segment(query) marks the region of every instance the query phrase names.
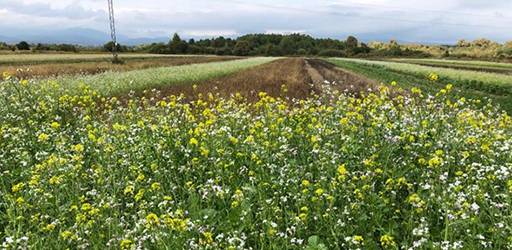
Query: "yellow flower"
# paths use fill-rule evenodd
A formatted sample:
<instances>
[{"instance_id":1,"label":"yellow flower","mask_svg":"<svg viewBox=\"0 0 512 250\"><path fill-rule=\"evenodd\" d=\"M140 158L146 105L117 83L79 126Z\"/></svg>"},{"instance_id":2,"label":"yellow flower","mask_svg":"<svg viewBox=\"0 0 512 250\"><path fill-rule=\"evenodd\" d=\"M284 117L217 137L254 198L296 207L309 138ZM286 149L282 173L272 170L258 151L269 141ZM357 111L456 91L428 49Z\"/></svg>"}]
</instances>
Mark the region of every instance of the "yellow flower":
<instances>
[{"instance_id":1,"label":"yellow flower","mask_svg":"<svg viewBox=\"0 0 512 250\"><path fill-rule=\"evenodd\" d=\"M38 135L38 139L40 142L44 142L48 140L49 139L49 135L48 135L45 133L41 133Z\"/></svg>"},{"instance_id":2,"label":"yellow flower","mask_svg":"<svg viewBox=\"0 0 512 250\"><path fill-rule=\"evenodd\" d=\"M3 79L8 80L11 78L11 74L10 76L9 72L3 72L2 75Z\"/></svg>"},{"instance_id":3,"label":"yellow flower","mask_svg":"<svg viewBox=\"0 0 512 250\"><path fill-rule=\"evenodd\" d=\"M137 176L136 180L137 182L141 182L145 179L145 175L142 173L141 173Z\"/></svg>"},{"instance_id":4,"label":"yellow flower","mask_svg":"<svg viewBox=\"0 0 512 250\"><path fill-rule=\"evenodd\" d=\"M302 182L302 186L306 187L310 186L310 182L307 180L303 180Z\"/></svg>"},{"instance_id":5,"label":"yellow flower","mask_svg":"<svg viewBox=\"0 0 512 250\"><path fill-rule=\"evenodd\" d=\"M392 81L391 84L391 86L397 86L397 82L396 81Z\"/></svg>"},{"instance_id":6,"label":"yellow flower","mask_svg":"<svg viewBox=\"0 0 512 250\"><path fill-rule=\"evenodd\" d=\"M412 93L416 95L421 95L422 91L418 88L417 87L413 87L411 90Z\"/></svg>"},{"instance_id":7,"label":"yellow flower","mask_svg":"<svg viewBox=\"0 0 512 250\"><path fill-rule=\"evenodd\" d=\"M381 244L381 246L386 248L387 247L391 247L395 246L394 238L391 236L386 234L386 235L381 236L380 240Z\"/></svg>"},{"instance_id":8,"label":"yellow flower","mask_svg":"<svg viewBox=\"0 0 512 250\"><path fill-rule=\"evenodd\" d=\"M19 205L21 205L25 203L25 201L23 197L19 197L16 199L16 203Z\"/></svg>"},{"instance_id":9,"label":"yellow flower","mask_svg":"<svg viewBox=\"0 0 512 250\"><path fill-rule=\"evenodd\" d=\"M441 158L437 156L436 156L432 158L431 158L428 163L429 167L433 168L442 165L442 158Z\"/></svg>"},{"instance_id":10,"label":"yellow flower","mask_svg":"<svg viewBox=\"0 0 512 250\"><path fill-rule=\"evenodd\" d=\"M344 176L348 173L347 172L345 164L341 164L338 168L337 173L339 174L337 175Z\"/></svg>"},{"instance_id":11,"label":"yellow flower","mask_svg":"<svg viewBox=\"0 0 512 250\"><path fill-rule=\"evenodd\" d=\"M320 188L318 188L315 192L316 195L319 196L323 195L324 194L324 190Z\"/></svg>"},{"instance_id":12,"label":"yellow flower","mask_svg":"<svg viewBox=\"0 0 512 250\"><path fill-rule=\"evenodd\" d=\"M28 80L22 80L21 79L20 84L25 87L28 86L29 82Z\"/></svg>"},{"instance_id":13,"label":"yellow flower","mask_svg":"<svg viewBox=\"0 0 512 250\"><path fill-rule=\"evenodd\" d=\"M157 182L153 183L153 185L152 183L151 188L153 191L157 191L161 189L161 184Z\"/></svg>"},{"instance_id":14,"label":"yellow flower","mask_svg":"<svg viewBox=\"0 0 512 250\"><path fill-rule=\"evenodd\" d=\"M73 233L69 231L64 231L62 232L61 232L60 236L65 240L66 240L72 237L73 235Z\"/></svg>"},{"instance_id":15,"label":"yellow flower","mask_svg":"<svg viewBox=\"0 0 512 250\"><path fill-rule=\"evenodd\" d=\"M152 227L150 226L155 226L160 224L160 223L159 219L157 215L153 213L151 213L146 216L146 225Z\"/></svg>"},{"instance_id":16,"label":"yellow flower","mask_svg":"<svg viewBox=\"0 0 512 250\"><path fill-rule=\"evenodd\" d=\"M60 176L54 176L49 179L49 184L52 185L59 185L62 181L62 177Z\"/></svg>"},{"instance_id":17,"label":"yellow flower","mask_svg":"<svg viewBox=\"0 0 512 250\"><path fill-rule=\"evenodd\" d=\"M48 224L45 228L45 230L50 232L54 230L56 226L55 224Z\"/></svg>"},{"instance_id":18,"label":"yellow flower","mask_svg":"<svg viewBox=\"0 0 512 250\"><path fill-rule=\"evenodd\" d=\"M120 241L120 245L121 249L131 249L133 245L133 241L128 239L124 239Z\"/></svg>"},{"instance_id":19,"label":"yellow flower","mask_svg":"<svg viewBox=\"0 0 512 250\"><path fill-rule=\"evenodd\" d=\"M134 186L132 185L127 185L129 186L125 187L124 192L125 195L129 195L127 194L133 195L134 193Z\"/></svg>"},{"instance_id":20,"label":"yellow flower","mask_svg":"<svg viewBox=\"0 0 512 250\"><path fill-rule=\"evenodd\" d=\"M232 144L237 144L238 143L238 139L234 137L231 136L229 139Z\"/></svg>"},{"instance_id":21,"label":"yellow flower","mask_svg":"<svg viewBox=\"0 0 512 250\"><path fill-rule=\"evenodd\" d=\"M355 235L354 237L353 235L353 240L355 243L356 241L358 245L359 244L363 242L364 240L364 238L363 237L359 235Z\"/></svg>"},{"instance_id":22,"label":"yellow flower","mask_svg":"<svg viewBox=\"0 0 512 250\"><path fill-rule=\"evenodd\" d=\"M208 245L212 244L213 242L213 234L210 232L207 231L202 234L203 235L204 243Z\"/></svg>"},{"instance_id":23,"label":"yellow flower","mask_svg":"<svg viewBox=\"0 0 512 250\"><path fill-rule=\"evenodd\" d=\"M140 189L136 195L135 196L134 198L136 202L137 201L141 200L144 196L145 191L144 189Z\"/></svg>"},{"instance_id":24,"label":"yellow flower","mask_svg":"<svg viewBox=\"0 0 512 250\"><path fill-rule=\"evenodd\" d=\"M18 192L23 189L23 187L26 185L23 183L19 183L17 184L12 186L11 191L14 193Z\"/></svg>"},{"instance_id":25,"label":"yellow flower","mask_svg":"<svg viewBox=\"0 0 512 250\"><path fill-rule=\"evenodd\" d=\"M57 129L60 128L60 124L57 122L52 122L51 125L52 130L53 129Z\"/></svg>"},{"instance_id":26,"label":"yellow flower","mask_svg":"<svg viewBox=\"0 0 512 250\"><path fill-rule=\"evenodd\" d=\"M198 141L197 139L193 138L192 138L189 140L189 144L193 146L197 146L199 142Z\"/></svg>"},{"instance_id":27,"label":"yellow flower","mask_svg":"<svg viewBox=\"0 0 512 250\"><path fill-rule=\"evenodd\" d=\"M73 151L78 152L76 153L80 153L84 151L84 146L81 144L77 144L72 147Z\"/></svg>"},{"instance_id":28,"label":"yellow flower","mask_svg":"<svg viewBox=\"0 0 512 250\"><path fill-rule=\"evenodd\" d=\"M439 75L435 73L430 73L428 78L430 79L428 80L434 81L438 81L439 79Z\"/></svg>"}]
</instances>

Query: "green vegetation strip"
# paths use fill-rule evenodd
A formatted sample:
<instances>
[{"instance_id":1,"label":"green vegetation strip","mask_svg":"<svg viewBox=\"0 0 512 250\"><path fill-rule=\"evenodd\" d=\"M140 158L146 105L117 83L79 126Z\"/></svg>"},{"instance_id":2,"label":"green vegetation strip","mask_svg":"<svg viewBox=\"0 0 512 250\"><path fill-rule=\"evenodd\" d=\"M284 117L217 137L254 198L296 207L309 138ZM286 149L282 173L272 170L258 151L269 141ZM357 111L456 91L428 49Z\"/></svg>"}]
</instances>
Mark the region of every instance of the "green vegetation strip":
<instances>
[{"instance_id":1,"label":"green vegetation strip","mask_svg":"<svg viewBox=\"0 0 512 250\"><path fill-rule=\"evenodd\" d=\"M479 82L455 79L442 76L437 82L427 81L427 72L413 72L397 70L378 64L366 63L370 61L361 60L341 59L328 59L328 61L338 66L353 72L381 82L389 83L396 80L400 86L409 89L414 87L419 88L428 93L434 94L448 84L454 84L456 89L455 94L468 98L475 99L490 99L501 106L507 112L512 113L512 96L509 92L495 93L496 89L492 88L493 84L487 85ZM437 68L427 67L434 69L428 72L434 72L438 73ZM487 88L494 91L485 91Z\"/></svg>"},{"instance_id":2,"label":"green vegetation strip","mask_svg":"<svg viewBox=\"0 0 512 250\"><path fill-rule=\"evenodd\" d=\"M386 69L408 74L412 74L418 77L424 77L432 73L439 74L441 80L446 81L450 81L458 86L497 95L508 95L512 94L512 76L500 74L462 70L424 66L411 64L390 62L374 61L355 59L346 59L338 58L333 60L351 62L386 68Z\"/></svg>"},{"instance_id":3,"label":"green vegetation strip","mask_svg":"<svg viewBox=\"0 0 512 250\"><path fill-rule=\"evenodd\" d=\"M53 78L49 82L56 82L61 85L64 92L76 93L84 85L104 95L114 95L124 93L130 91L141 91L146 89L155 88L171 85L192 83L206 80L212 78L224 76L245 69L266 63L276 60L276 58L265 58L260 57L256 58L223 62L219 62L155 68L125 72L121 73L117 72L108 72L96 75L78 77L74 76L68 76Z\"/></svg>"},{"instance_id":4,"label":"green vegetation strip","mask_svg":"<svg viewBox=\"0 0 512 250\"><path fill-rule=\"evenodd\" d=\"M476 66L491 67L507 69L512 69L512 64L510 63L491 62L487 61L469 60L458 60L436 59L410 59L405 58L401 59L392 59L392 60L397 62L414 63L431 63L448 65L469 66Z\"/></svg>"},{"instance_id":5,"label":"green vegetation strip","mask_svg":"<svg viewBox=\"0 0 512 250\"><path fill-rule=\"evenodd\" d=\"M0 54L0 65L27 65L53 63L73 63L88 62L107 61L111 60L112 56L111 54L66 54ZM180 55L167 55L145 54L132 54L121 54L120 57L123 60L150 59L180 57Z\"/></svg>"},{"instance_id":6,"label":"green vegetation strip","mask_svg":"<svg viewBox=\"0 0 512 250\"><path fill-rule=\"evenodd\" d=\"M397 62L415 64L426 66L449 68L463 70L467 70L483 72L490 72L504 74L512 74L512 65L505 64L493 66L489 65L470 63L466 63L466 61L459 61L461 62L454 61L430 59L392 59L389 61Z\"/></svg>"}]
</instances>

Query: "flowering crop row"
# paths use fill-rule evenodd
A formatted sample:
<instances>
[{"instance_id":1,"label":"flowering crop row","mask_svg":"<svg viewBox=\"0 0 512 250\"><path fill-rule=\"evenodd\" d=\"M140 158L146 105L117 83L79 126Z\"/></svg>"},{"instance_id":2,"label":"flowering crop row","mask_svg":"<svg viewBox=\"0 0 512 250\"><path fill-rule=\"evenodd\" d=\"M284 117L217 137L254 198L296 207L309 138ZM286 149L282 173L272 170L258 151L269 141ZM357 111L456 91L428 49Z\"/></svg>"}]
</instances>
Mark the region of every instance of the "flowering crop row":
<instances>
[{"instance_id":1,"label":"flowering crop row","mask_svg":"<svg viewBox=\"0 0 512 250\"><path fill-rule=\"evenodd\" d=\"M153 105L144 99L134 99L122 106L115 98L103 98L87 87L75 95L55 96L32 86L32 82L11 79L0 83L0 243L6 248L62 249L66 248L161 249L432 249L512 249L512 118L492 107L476 108L471 100L448 98L452 86L447 86L434 97L424 97L418 88L410 96L390 95L388 86L356 98L332 92L328 98L315 96L306 100L294 101L271 97L261 92L259 102L250 103L237 96L225 100L210 93L193 102L185 102L182 97L171 96Z\"/></svg>"}]
</instances>

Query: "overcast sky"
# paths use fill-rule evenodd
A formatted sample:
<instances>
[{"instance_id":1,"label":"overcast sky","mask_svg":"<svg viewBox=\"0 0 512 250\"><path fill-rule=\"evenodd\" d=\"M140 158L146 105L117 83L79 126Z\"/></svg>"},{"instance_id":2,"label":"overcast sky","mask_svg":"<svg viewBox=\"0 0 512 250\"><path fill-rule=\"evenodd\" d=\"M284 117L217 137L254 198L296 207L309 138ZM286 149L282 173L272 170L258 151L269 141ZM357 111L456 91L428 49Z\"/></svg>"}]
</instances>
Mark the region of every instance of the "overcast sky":
<instances>
[{"instance_id":1,"label":"overcast sky","mask_svg":"<svg viewBox=\"0 0 512 250\"><path fill-rule=\"evenodd\" d=\"M506 0L316 0L307 1L303 0L196 0L192 1L164 0L114 0L118 28L119 33L133 38L144 37L162 37L178 31L183 37L236 36L248 33L287 33L296 32L305 33L318 37L343 38L350 34L369 40L382 40L397 39L401 41L442 43L453 42L461 38L472 39L484 37L499 41L512 40L512 0ZM27 32L73 28L88 28L107 32L108 27L107 0L0 0L0 31L0 35L7 36L16 29L21 29Z\"/></svg>"}]
</instances>

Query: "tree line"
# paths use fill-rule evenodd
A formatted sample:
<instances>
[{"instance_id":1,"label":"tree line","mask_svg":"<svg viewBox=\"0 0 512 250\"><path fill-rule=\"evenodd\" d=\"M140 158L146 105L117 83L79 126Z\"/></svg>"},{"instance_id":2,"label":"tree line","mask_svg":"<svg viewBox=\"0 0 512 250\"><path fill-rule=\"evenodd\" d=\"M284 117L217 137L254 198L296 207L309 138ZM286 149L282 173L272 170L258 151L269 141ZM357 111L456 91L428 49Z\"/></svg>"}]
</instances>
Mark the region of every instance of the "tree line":
<instances>
[{"instance_id":1,"label":"tree line","mask_svg":"<svg viewBox=\"0 0 512 250\"><path fill-rule=\"evenodd\" d=\"M184 40L176 32L168 42L156 43L133 46L128 46L117 44L117 52L133 52L163 54L202 54L248 56L314 56L337 57L446 57L469 58L505 59L512 60L512 41L502 44L485 39L479 39L472 41L460 40L454 45L399 44L395 39L387 43L381 42L372 42L368 44L361 42L354 36L349 36L344 40L324 38L316 38L303 34L282 35L278 34L250 34L235 38L220 37L196 40L194 39ZM83 46L67 44L30 44L23 41L12 45L0 42L0 50L18 50L78 52L82 51L99 52L111 52L115 46L111 41L101 46Z\"/></svg>"},{"instance_id":2,"label":"tree line","mask_svg":"<svg viewBox=\"0 0 512 250\"><path fill-rule=\"evenodd\" d=\"M167 54L206 54L225 55L248 56L291 56L295 55L300 56L304 55L343 56L355 55L365 53L369 53L371 49L364 43L360 43L355 37L349 36L346 40L326 39L320 39L314 38L308 35L300 34L283 35L275 34L251 34L242 36L235 39L222 37L222 36L210 39L202 39L197 41L193 39L186 41L180 38L179 34L174 34L168 43L155 43L138 47L138 50L150 53Z\"/></svg>"}]
</instances>

